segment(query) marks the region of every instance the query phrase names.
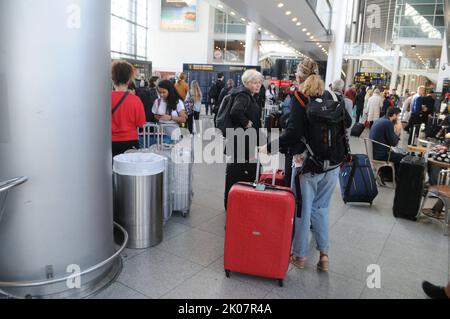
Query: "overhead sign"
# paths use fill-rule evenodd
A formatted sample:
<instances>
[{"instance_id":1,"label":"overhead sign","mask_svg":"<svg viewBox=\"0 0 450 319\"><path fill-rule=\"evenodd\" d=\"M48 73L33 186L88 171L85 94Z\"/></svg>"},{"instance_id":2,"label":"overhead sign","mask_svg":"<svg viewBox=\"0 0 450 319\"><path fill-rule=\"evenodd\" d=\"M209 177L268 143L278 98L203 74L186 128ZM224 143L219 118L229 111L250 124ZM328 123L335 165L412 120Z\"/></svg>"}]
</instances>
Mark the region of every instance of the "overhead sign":
<instances>
[{"instance_id":1,"label":"overhead sign","mask_svg":"<svg viewBox=\"0 0 450 319\"><path fill-rule=\"evenodd\" d=\"M197 31L197 0L186 0L182 1L176 0L161 0L161 29L169 31Z\"/></svg>"}]
</instances>

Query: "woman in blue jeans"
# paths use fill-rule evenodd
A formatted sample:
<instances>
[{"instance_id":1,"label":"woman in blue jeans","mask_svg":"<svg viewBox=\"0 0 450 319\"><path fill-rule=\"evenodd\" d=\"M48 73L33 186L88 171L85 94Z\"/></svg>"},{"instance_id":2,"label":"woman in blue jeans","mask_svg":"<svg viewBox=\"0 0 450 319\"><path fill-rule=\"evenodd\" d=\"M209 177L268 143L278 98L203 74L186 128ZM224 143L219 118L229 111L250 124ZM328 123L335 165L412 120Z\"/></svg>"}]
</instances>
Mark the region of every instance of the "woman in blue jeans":
<instances>
[{"instance_id":1,"label":"woman in blue jeans","mask_svg":"<svg viewBox=\"0 0 450 319\"><path fill-rule=\"evenodd\" d=\"M310 138L310 127L315 123L310 123L307 117L307 110L309 101L314 100L319 103L323 102L324 84L318 75L314 74L307 77L301 88L301 92L296 93L291 106L291 115L286 132L279 140L280 148L288 147L296 154L303 154L294 156L294 166L301 170L302 174L300 182L302 200L301 217L297 217L295 221L295 232L291 263L300 269L304 269L309 253L310 228L313 227L313 232L317 245L317 249L320 253L320 258L317 267L319 271L327 272L329 268L329 209L332 196L335 189L339 172L340 162L330 162L331 165L326 165L319 167L312 157L308 155L307 147L314 139ZM336 144L336 158L344 159L348 152L348 146L344 139L340 139ZM343 121L341 135L346 133L344 127L349 129L353 120L346 110L342 110L345 117ZM306 65L301 64L297 72L297 76L300 81L305 78L303 69ZM261 149L262 154L272 152L270 143ZM309 145L314 149L314 145Z\"/></svg>"}]
</instances>

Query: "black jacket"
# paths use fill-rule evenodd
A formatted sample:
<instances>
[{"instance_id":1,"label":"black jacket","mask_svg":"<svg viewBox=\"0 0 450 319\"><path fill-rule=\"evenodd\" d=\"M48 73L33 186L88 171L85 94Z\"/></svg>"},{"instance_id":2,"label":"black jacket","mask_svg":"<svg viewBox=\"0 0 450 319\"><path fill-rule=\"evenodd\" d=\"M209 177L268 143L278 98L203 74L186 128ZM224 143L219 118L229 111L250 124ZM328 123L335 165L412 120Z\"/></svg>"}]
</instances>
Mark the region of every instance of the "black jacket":
<instances>
[{"instance_id":1,"label":"black jacket","mask_svg":"<svg viewBox=\"0 0 450 319\"><path fill-rule=\"evenodd\" d=\"M230 94L235 95L230 114L234 130L241 128L246 132L253 129L256 137L256 145L250 143L249 139L242 140L238 140L236 135L234 139L234 162L237 163L243 160L246 162L253 161L256 157L255 149L251 149L255 146L260 146L259 137L259 131L261 128L261 110L255 98L251 94L247 88L243 87L238 87L230 91ZM244 145L241 143L245 143L245 158L242 156L238 157L238 147ZM232 140L228 137L226 150L231 150ZM247 129L250 120L253 124L252 128ZM228 152L229 155L232 155Z\"/></svg>"},{"instance_id":2,"label":"black jacket","mask_svg":"<svg viewBox=\"0 0 450 319\"><path fill-rule=\"evenodd\" d=\"M239 87L230 91L230 94L236 95L231 111L231 117L233 124L233 128L245 128L248 124L250 120L253 124L253 128L260 130L261 126L261 109L259 106L255 97L252 97L250 92L247 88L243 87Z\"/></svg>"},{"instance_id":3,"label":"black jacket","mask_svg":"<svg viewBox=\"0 0 450 319\"><path fill-rule=\"evenodd\" d=\"M139 88L141 89L137 89L136 94L141 100L144 105L146 117L147 122L155 122L155 118L152 109L155 102L158 98L158 94L157 93L156 88L148 89L150 88Z\"/></svg>"},{"instance_id":4,"label":"black jacket","mask_svg":"<svg viewBox=\"0 0 450 319\"><path fill-rule=\"evenodd\" d=\"M226 86L228 87L223 88L220 94L219 99L219 106L221 105L223 100L229 93L229 92L234 88Z\"/></svg>"},{"instance_id":5,"label":"black jacket","mask_svg":"<svg viewBox=\"0 0 450 319\"><path fill-rule=\"evenodd\" d=\"M223 81L219 80L214 84L214 88L212 91L212 97L210 93L210 100L211 98L214 102L214 105L219 106L219 99L221 91L225 88L225 84Z\"/></svg>"},{"instance_id":6,"label":"black jacket","mask_svg":"<svg viewBox=\"0 0 450 319\"><path fill-rule=\"evenodd\" d=\"M361 111L365 108L364 107L366 92L364 91L362 91L358 93L355 99L355 105L359 111Z\"/></svg>"},{"instance_id":7,"label":"black jacket","mask_svg":"<svg viewBox=\"0 0 450 319\"><path fill-rule=\"evenodd\" d=\"M307 138L308 134L307 130L308 126L308 122L306 108L300 104L300 103L294 96L291 102L291 112L286 131L279 139L279 146L281 150L286 150L289 155L303 154L306 150L306 145L300 141L304 138ZM346 110L346 115L345 124L346 128L350 128L352 124L352 119ZM309 99L300 92L298 94L305 106L307 106ZM272 144L269 142L268 149L269 152L277 151L279 150L272 150ZM308 169L303 172L308 174Z\"/></svg>"}]
</instances>

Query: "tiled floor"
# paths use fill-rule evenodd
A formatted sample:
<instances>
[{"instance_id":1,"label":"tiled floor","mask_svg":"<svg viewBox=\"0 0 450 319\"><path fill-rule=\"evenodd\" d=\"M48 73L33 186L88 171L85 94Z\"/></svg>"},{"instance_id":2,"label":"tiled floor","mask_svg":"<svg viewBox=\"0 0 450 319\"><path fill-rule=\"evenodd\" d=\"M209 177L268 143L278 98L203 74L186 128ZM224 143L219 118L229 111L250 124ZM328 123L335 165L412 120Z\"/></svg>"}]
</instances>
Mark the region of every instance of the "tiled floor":
<instances>
[{"instance_id":1,"label":"tiled floor","mask_svg":"<svg viewBox=\"0 0 450 319\"><path fill-rule=\"evenodd\" d=\"M165 241L157 247L141 251L127 250L123 272L115 283L94 298L114 298L215 299L281 299L326 298L352 299L403 298L425 298L420 283L425 279L444 286L450 279L449 252L449 237L444 237L442 227L434 223L417 223L395 219L392 214L394 193L392 189L382 187L372 209L366 205L343 205L338 187L335 192L330 213L331 271L327 274L318 273L314 268L319 254L313 250L315 243L311 243L311 256L306 269L301 270L291 267L284 288L279 288L275 281L235 274L228 280L223 271L223 257L225 214L223 207L223 196L225 167L221 165L195 165L195 197L191 215L186 219L175 215L165 228ZM381 269L381 289L368 289L366 281L369 275L367 267L373 264L379 265ZM362 140L352 139L353 153L364 153Z\"/></svg>"}]
</instances>

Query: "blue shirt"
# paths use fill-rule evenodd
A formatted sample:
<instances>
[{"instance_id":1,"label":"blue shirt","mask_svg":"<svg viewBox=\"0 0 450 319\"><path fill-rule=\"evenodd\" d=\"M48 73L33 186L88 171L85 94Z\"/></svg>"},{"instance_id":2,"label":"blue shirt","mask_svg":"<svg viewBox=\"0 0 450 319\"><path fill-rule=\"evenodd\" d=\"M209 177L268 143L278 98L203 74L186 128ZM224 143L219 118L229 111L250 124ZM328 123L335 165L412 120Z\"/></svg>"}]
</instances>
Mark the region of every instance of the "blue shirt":
<instances>
[{"instance_id":1,"label":"blue shirt","mask_svg":"<svg viewBox=\"0 0 450 319\"><path fill-rule=\"evenodd\" d=\"M411 104L411 110L412 114L418 115L420 114L422 110L422 106L424 103L423 97L417 94L413 97Z\"/></svg>"},{"instance_id":2,"label":"blue shirt","mask_svg":"<svg viewBox=\"0 0 450 319\"><path fill-rule=\"evenodd\" d=\"M383 117L376 121L373 125L370 132L370 139L389 146L393 147L397 146L400 139L395 133L394 124L387 117ZM375 160L384 161L388 159L389 152L389 148L373 143L373 155Z\"/></svg>"}]
</instances>

